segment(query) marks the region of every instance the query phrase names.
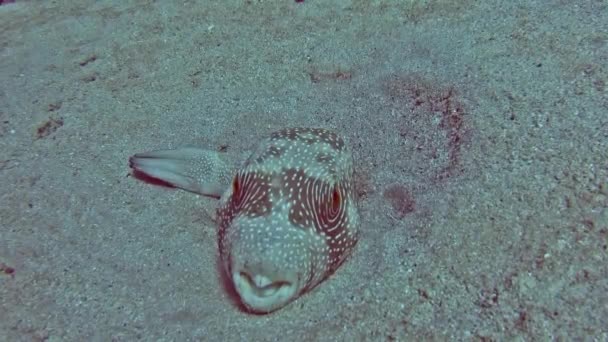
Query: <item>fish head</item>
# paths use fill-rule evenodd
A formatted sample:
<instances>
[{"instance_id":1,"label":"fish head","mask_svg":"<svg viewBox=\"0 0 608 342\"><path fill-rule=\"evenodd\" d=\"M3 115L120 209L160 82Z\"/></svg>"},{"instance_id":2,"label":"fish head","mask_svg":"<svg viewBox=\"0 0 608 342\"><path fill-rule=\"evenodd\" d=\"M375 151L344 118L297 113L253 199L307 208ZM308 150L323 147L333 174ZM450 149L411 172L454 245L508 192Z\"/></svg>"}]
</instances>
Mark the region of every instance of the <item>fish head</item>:
<instances>
[{"instance_id":1,"label":"fish head","mask_svg":"<svg viewBox=\"0 0 608 342\"><path fill-rule=\"evenodd\" d=\"M225 252L222 258L224 268L240 298L241 303L251 312L266 313L274 311L284 306L300 296L311 285L316 274L322 273L317 269L322 263L314 257L320 255L311 246L325 247L324 241L312 241L315 237L296 227L291 227L283 221L267 217L252 218L241 216L234 219L223 237L222 248Z\"/></svg>"}]
</instances>

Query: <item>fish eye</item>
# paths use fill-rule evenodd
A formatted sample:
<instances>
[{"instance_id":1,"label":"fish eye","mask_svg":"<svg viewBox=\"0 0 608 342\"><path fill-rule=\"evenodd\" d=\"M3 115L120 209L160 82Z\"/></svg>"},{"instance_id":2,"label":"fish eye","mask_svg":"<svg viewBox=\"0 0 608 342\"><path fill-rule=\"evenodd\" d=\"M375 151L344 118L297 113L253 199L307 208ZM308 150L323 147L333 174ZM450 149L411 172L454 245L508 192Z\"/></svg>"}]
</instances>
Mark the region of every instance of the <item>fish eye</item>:
<instances>
[{"instance_id":1,"label":"fish eye","mask_svg":"<svg viewBox=\"0 0 608 342\"><path fill-rule=\"evenodd\" d=\"M239 193L241 189L241 185L239 180L237 175L237 177L234 177L232 184L232 192L233 200L238 202L239 200Z\"/></svg>"},{"instance_id":2,"label":"fish eye","mask_svg":"<svg viewBox=\"0 0 608 342\"><path fill-rule=\"evenodd\" d=\"M337 211L340 207L342 203L342 197L338 188L339 187L334 187L332 194L331 205L331 207L333 211Z\"/></svg>"}]
</instances>

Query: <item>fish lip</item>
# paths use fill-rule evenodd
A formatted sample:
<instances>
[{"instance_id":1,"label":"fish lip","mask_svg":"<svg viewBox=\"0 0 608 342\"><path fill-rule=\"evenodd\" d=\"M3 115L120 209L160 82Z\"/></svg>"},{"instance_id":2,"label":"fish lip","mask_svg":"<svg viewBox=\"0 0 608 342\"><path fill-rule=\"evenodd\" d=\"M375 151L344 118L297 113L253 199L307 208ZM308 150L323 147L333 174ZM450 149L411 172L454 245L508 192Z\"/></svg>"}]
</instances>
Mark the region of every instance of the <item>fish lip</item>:
<instances>
[{"instance_id":1,"label":"fish lip","mask_svg":"<svg viewBox=\"0 0 608 342\"><path fill-rule=\"evenodd\" d=\"M274 281L261 275L252 276L246 272L242 271L234 271L232 274L232 282L242 304L249 312L261 314L273 312L283 307L298 297L298 283L287 280L278 280Z\"/></svg>"}]
</instances>

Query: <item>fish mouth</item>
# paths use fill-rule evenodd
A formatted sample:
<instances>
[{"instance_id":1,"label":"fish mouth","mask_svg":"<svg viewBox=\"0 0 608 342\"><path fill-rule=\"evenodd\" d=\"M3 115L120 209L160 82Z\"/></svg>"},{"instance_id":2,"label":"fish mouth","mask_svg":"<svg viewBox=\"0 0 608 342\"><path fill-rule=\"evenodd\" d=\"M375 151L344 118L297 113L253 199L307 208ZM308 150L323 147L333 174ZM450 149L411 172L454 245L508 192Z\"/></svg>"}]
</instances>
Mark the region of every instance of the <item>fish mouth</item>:
<instances>
[{"instance_id":1,"label":"fish mouth","mask_svg":"<svg viewBox=\"0 0 608 342\"><path fill-rule=\"evenodd\" d=\"M292 277L270 277L266 275L258 273L252 273L246 270L240 270L233 272L232 277L235 288L238 293L243 304L251 311L261 313L269 313L282 307L295 298L297 293L297 283L296 279L289 279Z\"/></svg>"}]
</instances>

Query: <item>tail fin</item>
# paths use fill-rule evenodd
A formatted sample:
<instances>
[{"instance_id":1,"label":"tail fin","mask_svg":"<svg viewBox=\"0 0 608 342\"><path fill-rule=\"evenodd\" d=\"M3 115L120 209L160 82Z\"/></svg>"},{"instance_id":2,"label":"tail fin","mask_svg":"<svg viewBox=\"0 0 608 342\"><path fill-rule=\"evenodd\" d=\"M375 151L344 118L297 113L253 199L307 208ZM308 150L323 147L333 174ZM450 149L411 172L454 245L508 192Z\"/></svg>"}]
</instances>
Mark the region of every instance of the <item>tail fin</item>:
<instances>
[{"instance_id":1,"label":"tail fin","mask_svg":"<svg viewBox=\"0 0 608 342\"><path fill-rule=\"evenodd\" d=\"M233 172L232 168L222 158L220 152L190 147L184 147L172 150L162 150L135 154L129 158L129 166L135 171L165 182L175 187L203 195L219 198L230 183L230 178Z\"/></svg>"}]
</instances>

